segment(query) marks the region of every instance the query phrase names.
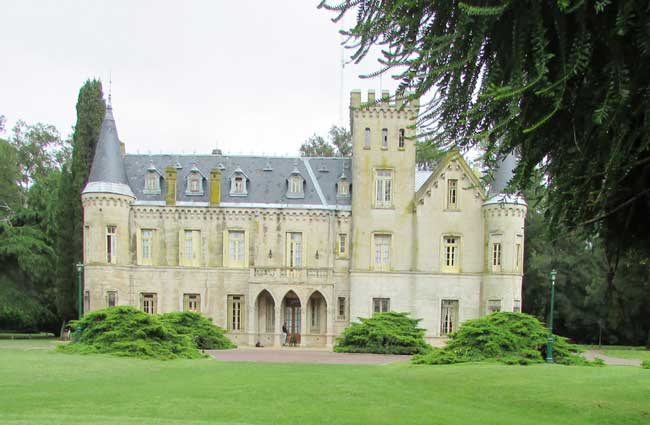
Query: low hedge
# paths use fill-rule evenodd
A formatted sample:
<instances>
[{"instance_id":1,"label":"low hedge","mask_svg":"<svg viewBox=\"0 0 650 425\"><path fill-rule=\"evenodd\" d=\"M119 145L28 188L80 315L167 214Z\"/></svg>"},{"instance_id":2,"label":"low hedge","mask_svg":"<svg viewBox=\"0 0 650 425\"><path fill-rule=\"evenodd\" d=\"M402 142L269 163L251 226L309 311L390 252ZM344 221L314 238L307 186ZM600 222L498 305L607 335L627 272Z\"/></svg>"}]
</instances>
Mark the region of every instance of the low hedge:
<instances>
[{"instance_id":1,"label":"low hedge","mask_svg":"<svg viewBox=\"0 0 650 425\"><path fill-rule=\"evenodd\" d=\"M223 331L208 320L196 313L170 313L166 315L149 315L140 310L127 306L122 306L93 311L87 314L80 320L71 322L71 326L75 330L72 335L72 342L57 348L66 353L100 353L148 359L159 359L164 360L182 358L191 359L205 357L198 349L209 346L219 348L231 348L232 346L223 341Z\"/></svg>"},{"instance_id":2,"label":"low hedge","mask_svg":"<svg viewBox=\"0 0 650 425\"><path fill-rule=\"evenodd\" d=\"M446 347L433 349L427 354L414 357L413 363L420 364L445 364L486 361L497 361L502 363L524 365L543 362L546 356L547 328L535 317L522 313L498 312L481 318L465 321L457 332L451 335ZM559 336L554 336L553 357L555 363L571 365L586 365L591 363L578 354L582 351L579 346L569 343L566 338Z\"/></svg>"},{"instance_id":3,"label":"low hedge","mask_svg":"<svg viewBox=\"0 0 650 425\"><path fill-rule=\"evenodd\" d=\"M338 352L359 353L395 354L403 355L425 353L429 351L430 347L423 339L425 330L417 327L420 320L409 318L407 313L390 312L374 314L371 318L360 318L360 322L352 324L344 330L342 334L337 340L334 351Z\"/></svg>"}]
</instances>

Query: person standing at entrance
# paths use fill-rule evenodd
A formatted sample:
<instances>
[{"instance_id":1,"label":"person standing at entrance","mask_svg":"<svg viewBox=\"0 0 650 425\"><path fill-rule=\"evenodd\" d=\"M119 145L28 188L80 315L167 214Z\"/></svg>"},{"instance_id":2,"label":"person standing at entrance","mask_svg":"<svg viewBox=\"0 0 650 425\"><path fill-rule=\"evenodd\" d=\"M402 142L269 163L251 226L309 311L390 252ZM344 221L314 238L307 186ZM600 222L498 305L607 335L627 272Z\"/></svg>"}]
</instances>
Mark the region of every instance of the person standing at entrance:
<instances>
[{"instance_id":1,"label":"person standing at entrance","mask_svg":"<svg viewBox=\"0 0 650 425\"><path fill-rule=\"evenodd\" d=\"M282 328L282 344L283 346L286 345L287 335L288 335L287 326L286 322L284 322Z\"/></svg>"}]
</instances>

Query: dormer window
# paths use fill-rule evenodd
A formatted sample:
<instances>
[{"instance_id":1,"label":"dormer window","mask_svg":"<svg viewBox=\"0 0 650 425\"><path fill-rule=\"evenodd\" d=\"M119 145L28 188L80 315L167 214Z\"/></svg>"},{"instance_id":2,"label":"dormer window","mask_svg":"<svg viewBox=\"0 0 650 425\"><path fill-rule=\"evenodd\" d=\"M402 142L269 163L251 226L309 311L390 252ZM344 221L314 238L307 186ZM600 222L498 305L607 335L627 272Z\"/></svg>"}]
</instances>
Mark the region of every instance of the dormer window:
<instances>
[{"instance_id":1,"label":"dormer window","mask_svg":"<svg viewBox=\"0 0 650 425\"><path fill-rule=\"evenodd\" d=\"M157 171L147 171L145 178L145 185L143 193L146 194L160 194L160 176Z\"/></svg>"},{"instance_id":2,"label":"dormer window","mask_svg":"<svg viewBox=\"0 0 650 425\"><path fill-rule=\"evenodd\" d=\"M202 192L201 187L201 179L199 174L190 176L189 181L189 192L192 194L198 194Z\"/></svg>"},{"instance_id":3,"label":"dormer window","mask_svg":"<svg viewBox=\"0 0 650 425\"><path fill-rule=\"evenodd\" d=\"M233 173L230 178L231 181L230 192L229 191L230 196L248 196L247 187L248 178L241 169L242 168L237 168Z\"/></svg>"},{"instance_id":4,"label":"dormer window","mask_svg":"<svg viewBox=\"0 0 650 425\"><path fill-rule=\"evenodd\" d=\"M350 184L345 175L342 175L339 179L338 183L337 184L337 198L345 198L350 196Z\"/></svg>"},{"instance_id":5,"label":"dormer window","mask_svg":"<svg viewBox=\"0 0 650 425\"><path fill-rule=\"evenodd\" d=\"M296 171L288 178L288 183L287 198L304 198L304 180L302 176Z\"/></svg>"},{"instance_id":6,"label":"dormer window","mask_svg":"<svg viewBox=\"0 0 650 425\"><path fill-rule=\"evenodd\" d=\"M186 195L200 196L204 194L204 190L203 183L204 177L196 166L193 166L189 173L187 178L187 182Z\"/></svg>"},{"instance_id":7,"label":"dormer window","mask_svg":"<svg viewBox=\"0 0 650 425\"><path fill-rule=\"evenodd\" d=\"M157 170L152 161L145 174L143 194L148 195L161 194L160 184L160 180L162 176Z\"/></svg>"}]
</instances>

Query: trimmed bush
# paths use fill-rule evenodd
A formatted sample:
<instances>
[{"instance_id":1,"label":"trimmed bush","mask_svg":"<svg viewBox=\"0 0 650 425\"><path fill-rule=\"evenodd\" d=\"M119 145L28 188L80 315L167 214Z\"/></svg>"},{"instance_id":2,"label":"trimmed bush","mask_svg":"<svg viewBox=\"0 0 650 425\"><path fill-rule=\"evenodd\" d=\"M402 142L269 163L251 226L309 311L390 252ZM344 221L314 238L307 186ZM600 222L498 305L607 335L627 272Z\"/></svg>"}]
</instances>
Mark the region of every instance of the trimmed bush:
<instances>
[{"instance_id":1,"label":"trimmed bush","mask_svg":"<svg viewBox=\"0 0 650 425\"><path fill-rule=\"evenodd\" d=\"M425 330L417 327L420 320L409 318L407 313L388 312L375 314L370 318L360 318L360 323L351 324L337 340L334 351L338 352L361 353L394 354L420 354L428 352L430 347L423 339Z\"/></svg>"},{"instance_id":2,"label":"trimmed bush","mask_svg":"<svg viewBox=\"0 0 650 425\"><path fill-rule=\"evenodd\" d=\"M452 334L446 347L433 349L430 353L413 358L413 362L417 364L443 364L486 361L498 361L502 363L524 365L543 362L546 355L547 329L539 320L532 316L521 313L499 312L480 318L466 321L456 333ZM590 364L587 360L577 354L582 350L578 346L568 343L567 338L555 336L553 355L554 362L560 364L583 365Z\"/></svg>"},{"instance_id":3,"label":"trimmed bush","mask_svg":"<svg viewBox=\"0 0 650 425\"><path fill-rule=\"evenodd\" d=\"M194 312L171 312L159 316L160 320L170 326L179 334L184 335L188 335L192 340L198 349L228 349L237 347L224 335L223 330L212 323L211 319Z\"/></svg>"},{"instance_id":4,"label":"trimmed bush","mask_svg":"<svg viewBox=\"0 0 650 425\"><path fill-rule=\"evenodd\" d=\"M641 367L645 369L650 369L650 360L645 360L641 362Z\"/></svg>"},{"instance_id":5,"label":"trimmed bush","mask_svg":"<svg viewBox=\"0 0 650 425\"><path fill-rule=\"evenodd\" d=\"M179 333L169 324L161 320L157 316L147 314L130 306L121 306L90 312L83 319L71 322L72 327L76 329L73 335L73 342L57 348L61 351L71 353L104 353L113 355L162 360L182 358L199 358L204 356L197 348L189 335Z\"/></svg>"}]
</instances>

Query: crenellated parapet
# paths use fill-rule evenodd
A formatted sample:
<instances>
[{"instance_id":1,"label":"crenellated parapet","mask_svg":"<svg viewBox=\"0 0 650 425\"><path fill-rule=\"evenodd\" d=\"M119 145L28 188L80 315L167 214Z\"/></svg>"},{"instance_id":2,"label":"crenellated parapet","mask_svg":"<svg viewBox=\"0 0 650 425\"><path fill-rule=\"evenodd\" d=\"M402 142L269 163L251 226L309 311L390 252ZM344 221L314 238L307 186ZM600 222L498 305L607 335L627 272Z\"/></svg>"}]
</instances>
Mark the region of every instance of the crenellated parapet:
<instances>
[{"instance_id":1,"label":"crenellated parapet","mask_svg":"<svg viewBox=\"0 0 650 425\"><path fill-rule=\"evenodd\" d=\"M369 90L366 97L362 99L362 94L360 90L353 90L350 95L350 106L351 114L356 118L371 118L375 117L380 118L400 118L415 119L419 111L419 99L407 99L407 97L400 93L392 95L386 90L381 91L381 95L377 97L374 90Z\"/></svg>"}]
</instances>

